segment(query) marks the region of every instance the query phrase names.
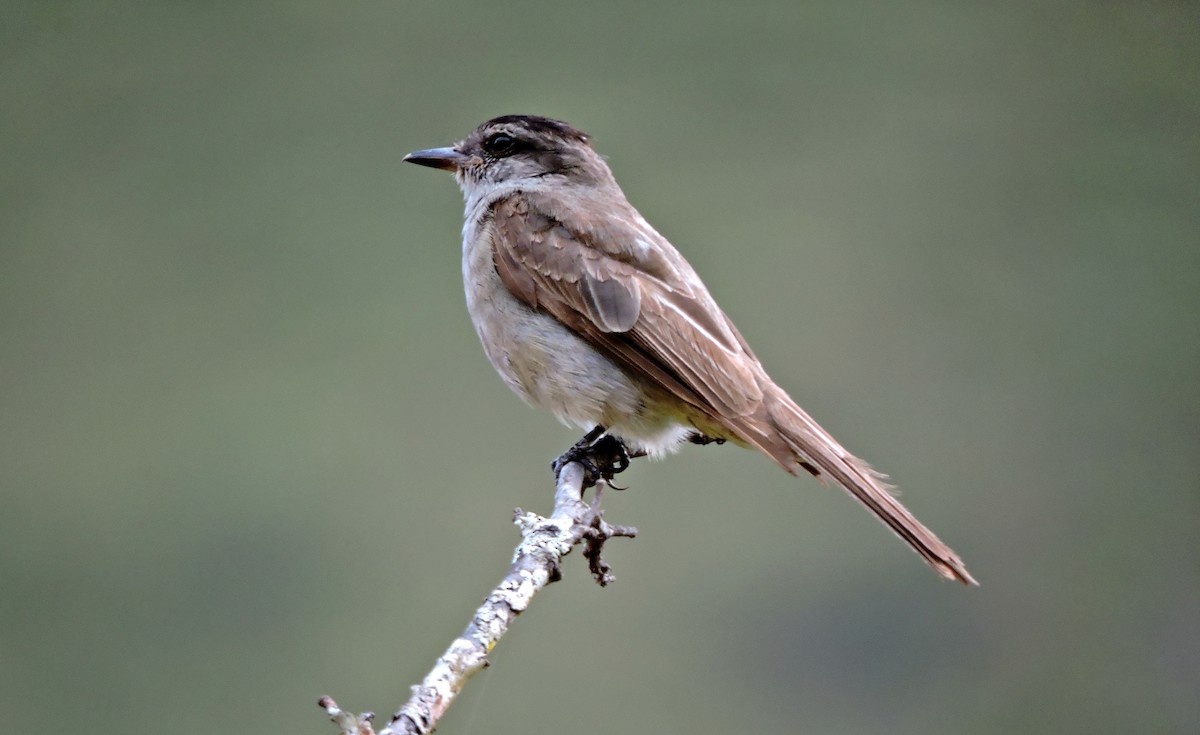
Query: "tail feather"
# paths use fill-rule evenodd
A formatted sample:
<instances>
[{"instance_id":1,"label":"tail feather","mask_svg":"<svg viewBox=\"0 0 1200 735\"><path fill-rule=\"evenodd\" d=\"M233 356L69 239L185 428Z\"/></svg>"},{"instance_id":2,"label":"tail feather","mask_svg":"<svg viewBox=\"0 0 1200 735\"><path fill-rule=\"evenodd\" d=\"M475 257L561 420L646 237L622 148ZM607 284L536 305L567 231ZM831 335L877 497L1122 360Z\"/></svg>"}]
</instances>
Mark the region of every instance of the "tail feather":
<instances>
[{"instance_id":1,"label":"tail feather","mask_svg":"<svg viewBox=\"0 0 1200 735\"><path fill-rule=\"evenodd\" d=\"M955 552L913 516L890 492L891 486L884 482L884 476L848 452L797 405L779 388L772 385L766 392L767 419L775 431L771 441L761 436L744 438L766 453L793 475L799 466L822 479L830 478L872 512L899 537L906 542L936 571L944 577L957 580L967 585L978 585Z\"/></svg>"}]
</instances>

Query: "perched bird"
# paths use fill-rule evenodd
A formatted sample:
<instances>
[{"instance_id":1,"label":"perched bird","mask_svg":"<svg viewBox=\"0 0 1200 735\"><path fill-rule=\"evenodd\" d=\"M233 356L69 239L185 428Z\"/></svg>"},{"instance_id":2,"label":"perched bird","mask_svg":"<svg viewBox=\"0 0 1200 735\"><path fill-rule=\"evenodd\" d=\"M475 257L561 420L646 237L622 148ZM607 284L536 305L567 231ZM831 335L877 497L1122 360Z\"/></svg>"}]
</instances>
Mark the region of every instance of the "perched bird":
<instances>
[{"instance_id":1,"label":"perched bird","mask_svg":"<svg viewBox=\"0 0 1200 735\"><path fill-rule=\"evenodd\" d=\"M403 160L453 172L465 198L463 270L468 311L488 359L511 389L532 405L547 409L564 422L590 431L578 448L607 434L618 438L634 455L664 455L686 442L729 441L760 450L792 475L801 470L840 485L906 542L943 577L975 584L959 557L891 495L881 475L847 451L770 379L757 357L683 256L630 205L602 157L593 150L588 135L561 121L530 115L511 115L488 120L454 146L410 152Z\"/></svg>"}]
</instances>

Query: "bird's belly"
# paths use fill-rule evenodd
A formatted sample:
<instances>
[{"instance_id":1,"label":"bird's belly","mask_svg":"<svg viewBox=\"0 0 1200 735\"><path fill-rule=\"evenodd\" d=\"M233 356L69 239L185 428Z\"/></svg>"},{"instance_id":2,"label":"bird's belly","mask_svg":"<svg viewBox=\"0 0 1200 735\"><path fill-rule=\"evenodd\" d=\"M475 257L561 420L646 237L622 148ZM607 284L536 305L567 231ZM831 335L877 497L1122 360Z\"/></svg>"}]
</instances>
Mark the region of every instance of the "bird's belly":
<instances>
[{"instance_id":1,"label":"bird's belly","mask_svg":"<svg viewBox=\"0 0 1200 735\"><path fill-rule=\"evenodd\" d=\"M496 273L489 254L482 258L468 247L464 254L464 277L468 311L490 362L510 388L530 404L552 412L561 422L587 429L600 424L637 447L656 455L673 448L695 430L688 420L686 406L662 390L637 379L548 314L531 309L508 291Z\"/></svg>"},{"instance_id":2,"label":"bird's belly","mask_svg":"<svg viewBox=\"0 0 1200 735\"><path fill-rule=\"evenodd\" d=\"M468 273L467 293L468 310L489 361L512 390L532 405L551 411L561 420L584 427L600 423L607 415L637 413L641 392L620 368L551 316L531 309L511 295L492 270L482 273Z\"/></svg>"}]
</instances>

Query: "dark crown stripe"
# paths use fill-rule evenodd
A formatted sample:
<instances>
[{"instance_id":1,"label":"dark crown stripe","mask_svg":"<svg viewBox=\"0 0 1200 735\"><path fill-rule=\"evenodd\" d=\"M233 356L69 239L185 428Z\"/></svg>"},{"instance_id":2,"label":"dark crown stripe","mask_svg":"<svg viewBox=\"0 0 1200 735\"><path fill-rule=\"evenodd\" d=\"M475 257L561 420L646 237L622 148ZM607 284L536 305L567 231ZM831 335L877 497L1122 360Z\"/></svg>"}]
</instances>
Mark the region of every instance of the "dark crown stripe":
<instances>
[{"instance_id":1,"label":"dark crown stripe","mask_svg":"<svg viewBox=\"0 0 1200 735\"><path fill-rule=\"evenodd\" d=\"M588 135L564 122L549 118L533 115L506 115L494 118L481 125L480 129L495 125L508 124L520 125L533 132L540 132L554 134L564 137L573 138L581 142L588 142Z\"/></svg>"}]
</instances>

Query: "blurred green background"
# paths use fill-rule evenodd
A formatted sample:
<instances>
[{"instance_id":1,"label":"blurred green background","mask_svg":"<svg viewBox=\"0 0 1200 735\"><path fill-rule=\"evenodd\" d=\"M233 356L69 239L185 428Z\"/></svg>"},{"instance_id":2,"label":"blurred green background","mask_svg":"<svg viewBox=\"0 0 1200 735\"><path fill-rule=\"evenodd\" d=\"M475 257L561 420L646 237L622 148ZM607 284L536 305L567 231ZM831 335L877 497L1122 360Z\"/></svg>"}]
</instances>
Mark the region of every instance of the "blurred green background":
<instances>
[{"instance_id":1,"label":"blurred green background","mask_svg":"<svg viewBox=\"0 0 1200 735\"><path fill-rule=\"evenodd\" d=\"M314 703L322 693L388 718L504 571L515 540L511 508L549 509L549 460L578 437L509 394L484 360L462 304L459 257L460 197L450 177L400 163L407 150L450 143L490 116L524 111L563 118L592 133L633 203L690 258L780 383L854 451L891 474L913 510L961 553L984 586L970 590L940 581L864 511L834 490L786 476L760 456L731 448L693 448L622 476L632 490L606 498L609 519L639 526L642 537L609 546L618 585L597 589L577 555L505 640L443 724L441 732L1196 733L1200 714L1200 11L1194 3L450 3L109 3L8 1L0 12L0 699L8 732L72 725L95 733L334 732Z\"/></svg>"}]
</instances>

